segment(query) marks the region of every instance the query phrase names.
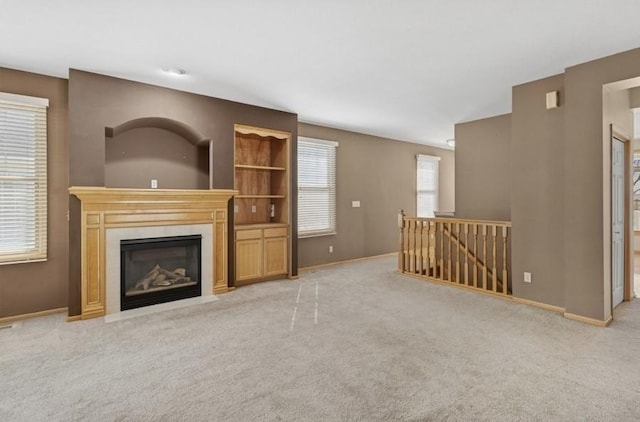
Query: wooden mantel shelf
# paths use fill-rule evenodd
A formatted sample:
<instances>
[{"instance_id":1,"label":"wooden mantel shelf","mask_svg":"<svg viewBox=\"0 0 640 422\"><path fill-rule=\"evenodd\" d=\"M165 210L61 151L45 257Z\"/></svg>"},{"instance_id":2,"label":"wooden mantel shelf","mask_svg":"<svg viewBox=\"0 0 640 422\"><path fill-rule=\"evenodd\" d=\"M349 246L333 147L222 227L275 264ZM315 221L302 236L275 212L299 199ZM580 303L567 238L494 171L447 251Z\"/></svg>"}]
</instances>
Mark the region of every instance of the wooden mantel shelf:
<instances>
[{"instance_id":1,"label":"wooden mantel shelf","mask_svg":"<svg viewBox=\"0 0 640 422\"><path fill-rule=\"evenodd\" d=\"M81 202L81 290L82 320L105 315L106 309L106 269L106 230L111 228L206 224L211 224L214 242L212 262L214 262L213 281L213 293L223 293L228 291L227 268L228 245L227 241L228 219L227 210L228 202L238 191L232 190L133 189L75 186L69 188L69 193L77 197Z\"/></svg>"},{"instance_id":2,"label":"wooden mantel shelf","mask_svg":"<svg viewBox=\"0 0 640 422\"><path fill-rule=\"evenodd\" d=\"M98 203L131 203L152 202L156 204L160 202L171 204L185 204L183 202L220 200L227 201L239 192L232 190L185 189L148 189L114 188L83 186L73 186L69 188L69 192L83 201Z\"/></svg>"}]
</instances>

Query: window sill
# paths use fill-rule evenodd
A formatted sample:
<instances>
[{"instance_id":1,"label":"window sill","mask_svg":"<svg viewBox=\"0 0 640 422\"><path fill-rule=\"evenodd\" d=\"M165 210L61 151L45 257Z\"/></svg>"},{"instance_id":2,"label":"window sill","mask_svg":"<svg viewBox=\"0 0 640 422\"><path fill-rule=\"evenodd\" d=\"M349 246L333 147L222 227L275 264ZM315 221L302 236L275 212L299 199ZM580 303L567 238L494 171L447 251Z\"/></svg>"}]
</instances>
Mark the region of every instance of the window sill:
<instances>
[{"instance_id":1,"label":"window sill","mask_svg":"<svg viewBox=\"0 0 640 422\"><path fill-rule=\"evenodd\" d=\"M314 238L317 237L330 236L337 235L337 231L333 231L331 232L314 233L304 234L300 234L298 235L298 239Z\"/></svg>"},{"instance_id":2,"label":"window sill","mask_svg":"<svg viewBox=\"0 0 640 422\"><path fill-rule=\"evenodd\" d=\"M46 262L48 258L40 258L36 259L22 259L10 260L2 261L0 258L0 266L7 265L20 264L33 263L42 262Z\"/></svg>"}]
</instances>

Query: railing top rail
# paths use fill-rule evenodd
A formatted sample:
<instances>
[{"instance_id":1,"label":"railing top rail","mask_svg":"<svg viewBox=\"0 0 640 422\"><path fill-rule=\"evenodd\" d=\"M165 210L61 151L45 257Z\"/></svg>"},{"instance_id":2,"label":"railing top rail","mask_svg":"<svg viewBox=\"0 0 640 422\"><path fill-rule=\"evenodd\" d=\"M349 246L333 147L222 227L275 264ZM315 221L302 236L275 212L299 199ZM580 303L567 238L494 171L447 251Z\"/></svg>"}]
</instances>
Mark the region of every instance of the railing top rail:
<instances>
[{"instance_id":1,"label":"railing top rail","mask_svg":"<svg viewBox=\"0 0 640 422\"><path fill-rule=\"evenodd\" d=\"M512 227L512 221L484 220L463 219L459 218L441 218L443 217L435 218L411 217L404 216L404 221L431 221L436 222L455 223L478 224L501 226Z\"/></svg>"}]
</instances>

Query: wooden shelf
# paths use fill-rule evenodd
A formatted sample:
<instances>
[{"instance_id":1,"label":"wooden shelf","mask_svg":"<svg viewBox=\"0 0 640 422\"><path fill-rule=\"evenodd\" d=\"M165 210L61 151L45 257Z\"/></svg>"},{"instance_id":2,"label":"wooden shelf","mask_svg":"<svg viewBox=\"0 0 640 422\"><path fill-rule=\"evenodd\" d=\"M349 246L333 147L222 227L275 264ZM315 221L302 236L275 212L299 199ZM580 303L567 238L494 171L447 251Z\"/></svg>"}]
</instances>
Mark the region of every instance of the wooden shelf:
<instances>
[{"instance_id":1,"label":"wooden shelf","mask_svg":"<svg viewBox=\"0 0 640 422\"><path fill-rule=\"evenodd\" d=\"M292 134L279 131L236 125L234 147L234 185L239 194L234 197L234 212L235 275L238 285L286 276L289 271L290 256L289 173L289 147Z\"/></svg>"},{"instance_id":2,"label":"wooden shelf","mask_svg":"<svg viewBox=\"0 0 640 422\"><path fill-rule=\"evenodd\" d=\"M284 195L236 195L235 197L239 199L284 199L287 197Z\"/></svg>"},{"instance_id":3,"label":"wooden shelf","mask_svg":"<svg viewBox=\"0 0 640 422\"><path fill-rule=\"evenodd\" d=\"M261 170L267 170L284 171L287 169L283 167L258 166L254 165L236 164L235 167L237 169Z\"/></svg>"}]
</instances>

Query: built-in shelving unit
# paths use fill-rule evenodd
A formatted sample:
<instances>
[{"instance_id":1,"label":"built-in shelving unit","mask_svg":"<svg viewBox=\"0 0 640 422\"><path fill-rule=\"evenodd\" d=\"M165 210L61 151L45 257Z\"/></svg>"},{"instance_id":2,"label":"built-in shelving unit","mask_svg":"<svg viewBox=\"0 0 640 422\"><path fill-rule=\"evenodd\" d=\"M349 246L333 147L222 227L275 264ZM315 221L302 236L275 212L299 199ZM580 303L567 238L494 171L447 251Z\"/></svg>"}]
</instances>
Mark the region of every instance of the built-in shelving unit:
<instances>
[{"instance_id":1,"label":"built-in shelving unit","mask_svg":"<svg viewBox=\"0 0 640 422\"><path fill-rule=\"evenodd\" d=\"M234 199L236 263L236 285L284 276L289 273L289 215L289 147L291 133L241 125L235 125L235 171L234 186L239 192Z\"/></svg>"}]
</instances>

